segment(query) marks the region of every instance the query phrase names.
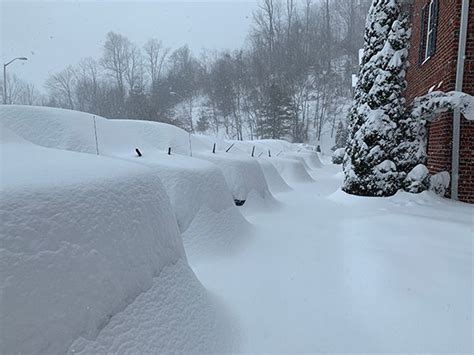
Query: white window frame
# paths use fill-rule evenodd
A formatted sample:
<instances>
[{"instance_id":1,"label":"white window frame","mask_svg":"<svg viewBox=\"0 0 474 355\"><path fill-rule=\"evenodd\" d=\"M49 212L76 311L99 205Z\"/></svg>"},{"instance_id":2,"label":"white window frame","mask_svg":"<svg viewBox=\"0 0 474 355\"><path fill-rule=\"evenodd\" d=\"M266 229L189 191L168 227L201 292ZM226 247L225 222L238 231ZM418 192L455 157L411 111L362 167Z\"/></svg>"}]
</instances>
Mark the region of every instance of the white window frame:
<instances>
[{"instance_id":1,"label":"white window frame","mask_svg":"<svg viewBox=\"0 0 474 355\"><path fill-rule=\"evenodd\" d=\"M429 6L428 9L428 15L427 28L425 42L425 54L424 56L425 58L422 64L423 64L431 58L430 49L430 47L431 39L434 34L434 20L435 14L433 14L435 0L430 0Z\"/></svg>"}]
</instances>

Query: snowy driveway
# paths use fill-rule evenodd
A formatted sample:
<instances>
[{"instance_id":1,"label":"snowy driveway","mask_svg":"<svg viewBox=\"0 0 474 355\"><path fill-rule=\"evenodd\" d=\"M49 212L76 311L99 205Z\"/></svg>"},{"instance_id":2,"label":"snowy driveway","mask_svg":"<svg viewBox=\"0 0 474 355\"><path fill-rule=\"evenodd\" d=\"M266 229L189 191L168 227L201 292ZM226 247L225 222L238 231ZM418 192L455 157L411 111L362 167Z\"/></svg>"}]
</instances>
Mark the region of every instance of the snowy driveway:
<instances>
[{"instance_id":1,"label":"snowy driveway","mask_svg":"<svg viewBox=\"0 0 474 355\"><path fill-rule=\"evenodd\" d=\"M245 211L246 218L256 227L255 235L245 248L230 257L194 262L190 254L191 265L203 285L225 303L234 317L239 329L238 351L247 352L472 352L472 318L473 206L457 204L440 200L429 195L414 195L402 194L386 200L350 197L336 191L339 185L336 167L326 167L315 174L317 183L294 186L294 191L278 195L281 205L278 209L268 212Z\"/></svg>"}]
</instances>

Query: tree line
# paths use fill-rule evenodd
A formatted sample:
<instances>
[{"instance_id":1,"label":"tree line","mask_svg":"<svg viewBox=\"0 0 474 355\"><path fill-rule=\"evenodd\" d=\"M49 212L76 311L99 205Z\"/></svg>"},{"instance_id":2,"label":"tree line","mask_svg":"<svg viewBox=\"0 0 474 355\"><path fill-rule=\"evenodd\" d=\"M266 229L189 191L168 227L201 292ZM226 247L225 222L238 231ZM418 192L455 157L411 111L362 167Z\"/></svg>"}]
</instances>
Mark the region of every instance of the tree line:
<instances>
[{"instance_id":1,"label":"tree line","mask_svg":"<svg viewBox=\"0 0 474 355\"><path fill-rule=\"evenodd\" d=\"M208 132L236 139L284 138L296 142L319 141L324 129L330 129L333 136L345 122L344 108L352 96L351 76L358 71L358 52L362 45L365 19L371 0L261 0L253 18L245 46L239 50L212 52L204 50L198 57L186 45L173 50L154 37L140 47L122 34L111 32L107 34L101 58L84 58L78 64L69 66L49 77L45 83L46 95L41 96L34 87L13 76L8 77L9 99L10 103L34 104L78 110L112 118L144 119L174 124L192 132Z\"/></svg>"}]
</instances>

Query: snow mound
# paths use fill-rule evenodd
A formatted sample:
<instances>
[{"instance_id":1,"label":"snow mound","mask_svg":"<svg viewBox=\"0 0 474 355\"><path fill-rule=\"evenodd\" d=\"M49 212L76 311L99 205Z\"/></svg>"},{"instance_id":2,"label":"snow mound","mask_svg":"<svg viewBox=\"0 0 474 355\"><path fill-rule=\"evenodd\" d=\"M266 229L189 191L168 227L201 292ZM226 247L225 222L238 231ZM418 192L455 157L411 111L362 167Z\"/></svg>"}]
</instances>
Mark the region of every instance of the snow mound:
<instances>
[{"instance_id":1,"label":"snow mound","mask_svg":"<svg viewBox=\"0 0 474 355\"><path fill-rule=\"evenodd\" d=\"M1 141L2 164L0 214L2 225L0 233L1 249L1 266L0 353L64 353L77 336L94 337L112 315L123 309L134 298L152 286L153 278L166 266L186 258L176 222L163 186L146 167L117 160L91 155L45 148L26 142L3 127Z\"/></svg>"},{"instance_id":2,"label":"snow mound","mask_svg":"<svg viewBox=\"0 0 474 355\"><path fill-rule=\"evenodd\" d=\"M276 194L277 193L283 192L291 190L291 188L285 181L281 176L277 170L274 165L267 160L263 159L259 159L257 160L261 167L268 185L271 192Z\"/></svg>"},{"instance_id":3,"label":"snow mound","mask_svg":"<svg viewBox=\"0 0 474 355\"><path fill-rule=\"evenodd\" d=\"M134 151L137 147L142 151L150 150L159 151L167 153L170 147L172 154L179 154L188 156L192 155L193 150L200 151L206 148L206 145L200 140L193 139L191 135L182 129L178 127L164 123L148 121L118 119L120 120L112 120L104 119L99 122L97 127L100 153L106 155L111 155L115 156L129 153Z\"/></svg>"},{"instance_id":4,"label":"snow mound","mask_svg":"<svg viewBox=\"0 0 474 355\"><path fill-rule=\"evenodd\" d=\"M265 140L249 140L243 141L229 140L225 141L228 146L233 145L233 147L229 152L236 154L241 154L246 156L251 157L253 151L255 158L264 157L277 156L282 154L286 152L289 153L296 152L297 146L291 143L281 140L264 139Z\"/></svg>"},{"instance_id":5,"label":"snow mound","mask_svg":"<svg viewBox=\"0 0 474 355\"><path fill-rule=\"evenodd\" d=\"M242 215L239 209L235 207L226 209L219 212L211 211L208 207L204 207L199 210L188 229L182 235L186 253L192 266L201 261L206 261L212 258L218 258L229 257L235 254L241 250L251 241L253 234L253 230L252 226Z\"/></svg>"},{"instance_id":6,"label":"snow mound","mask_svg":"<svg viewBox=\"0 0 474 355\"><path fill-rule=\"evenodd\" d=\"M277 157L279 158L263 158L265 159L273 164L279 173L288 184L297 183L303 183L314 182L314 179L310 175L307 170L304 164L301 160L283 158Z\"/></svg>"},{"instance_id":7,"label":"snow mound","mask_svg":"<svg viewBox=\"0 0 474 355\"><path fill-rule=\"evenodd\" d=\"M195 156L201 159L215 163L221 170L223 174L235 200L241 200L245 201L250 192L253 191L259 195L262 199L272 201L273 197L270 192L261 167L255 159L242 157L236 155L225 153L207 154L209 153L198 153Z\"/></svg>"},{"instance_id":8,"label":"snow mound","mask_svg":"<svg viewBox=\"0 0 474 355\"><path fill-rule=\"evenodd\" d=\"M95 154L123 159L148 166L153 169L153 174L161 180L169 196L181 231L185 231L201 207L208 208L216 213L234 206L232 197L221 171L213 164L189 157L193 148L197 151L213 150L203 138L193 138L185 131L177 127L163 123L135 120L111 120L81 112L52 108L24 106L0 106L0 113L4 124L26 139L43 146ZM138 157L135 151L137 147L143 156ZM166 154L171 147L171 155Z\"/></svg>"},{"instance_id":9,"label":"snow mound","mask_svg":"<svg viewBox=\"0 0 474 355\"><path fill-rule=\"evenodd\" d=\"M308 170L314 169L321 168L323 165L317 153L315 151L314 153L306 152L300 151L302 152L290 153L285 153L281 156L282 158L295 159L301 161L305 166Z\"/></svg>"},{"instance_id":10,"label":"snow mound","mask_svg":"<svg viewBox=\"0 0 474 355\"><path fill-rule=\"evenodd\" d=\"M8 128L21 137L36 144L47 147L89 153L104 155L126 155L134 152L137 147L141 150L153 149L165 152L171 147L173 153L191 156L193 147L198 151L206 149L207 145L200 139L194 139L184 130L172 125L157 122L134 120L110 120L99 116L77 111L47 107L12 105L1 105L0 110L0 116L4 127Z\"/></svg>"},{"instance_id":11,"label":"snow mound","mask_svg":"<svg viewBox=\"0 0 474 355\"><path fill-rule=\"evenodd\" d=\"M82 112L62 109L33 106L5 105L0 105L0 117L2 126L9 129L21 137L40 146L80 152L96 154L96 150L94 121L106 121L105 118Z\"/></svg>"},{"instance_id":12,"label":"snow mound","mask_svg":"<svg viewBox=\"0 0 474 355\"><path fill-rule=\"evenodd\" d=\"M137 297L124 311L114 316L95 339L79 338L69 349L69 354L151 354L174 353L228 353L237 351L236 344L239 338L239 329L231 320L231 316L222 304L202 286L195 276L193 272L184 261L180 261L175 265L166 267L155 280L151 289Z\"/></svg>"},{"instance_id":13,"label":"snow mound","mask_svg":"<svg viewBox=\"0 0 474 355\"><path fill-rule=\"evenodd\" d=\"M153 169L153 174L158 177L164 186L169 197L179 225L180 231L184 233L195 217L202 208L208 209L216 214L227 209L235 209L234 201L221 171L216 165L202 160L190 157L177 155L168 155L161 152L147 150L143 152L143 156L139 158L131 156L124 159L148 166ZM221 223L228 223L224 219Z\"/></svg>"},{"instance_id":14,"label":"snow mound","mask_svg":"<svg viewBox=\"0 0 474 355\"><path fill-rule=\"evenodd\" d=\"M212 153L215 143L215 152L227 152L232 154L243 155L247 156L247 153L242 149L243 147L238 143L241 141L228 141L220 139L216 137L206 136L205 135L193 134L192 137L192 142L195 152L206 153Z\"/></svg>"}]
</instances>

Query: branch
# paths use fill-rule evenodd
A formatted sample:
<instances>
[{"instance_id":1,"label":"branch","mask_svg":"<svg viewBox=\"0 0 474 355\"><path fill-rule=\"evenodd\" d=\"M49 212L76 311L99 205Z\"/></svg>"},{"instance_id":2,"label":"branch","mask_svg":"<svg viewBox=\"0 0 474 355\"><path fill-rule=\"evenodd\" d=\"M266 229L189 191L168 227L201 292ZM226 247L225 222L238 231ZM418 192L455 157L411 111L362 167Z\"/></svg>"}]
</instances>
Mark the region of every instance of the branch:
<instances>
[{"instance_id":1,"label":"branch","mask_svg":"<svg viewBox=\"0 0 474 355\"><path fill-rule=\"evenodd\" d=\"M412 116L419 119L425 119L429 121L433 121L437 119L439 114L457 109L469 120L474 120L474 97L465 93L453 91L447 93L439 91L434 91L424 96L416 98L413 103L411 111Z\"/></svg>"}]
</instances>

